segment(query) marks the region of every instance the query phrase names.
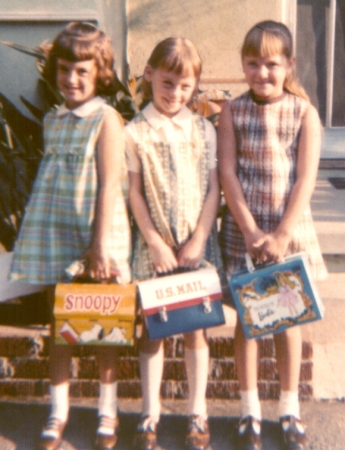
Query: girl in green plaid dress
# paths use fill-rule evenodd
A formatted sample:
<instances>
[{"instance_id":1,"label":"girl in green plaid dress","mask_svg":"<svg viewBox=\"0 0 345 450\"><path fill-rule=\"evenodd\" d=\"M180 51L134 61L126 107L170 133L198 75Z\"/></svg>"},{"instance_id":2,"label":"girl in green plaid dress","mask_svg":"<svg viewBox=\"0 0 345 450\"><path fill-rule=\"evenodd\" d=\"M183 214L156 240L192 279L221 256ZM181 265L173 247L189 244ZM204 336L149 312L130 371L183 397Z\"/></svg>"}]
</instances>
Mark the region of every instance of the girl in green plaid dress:
<instances>
[{"instance_id":1,"label":"girl in green plaid dress","mask_svg":"<svg viewBox=\"0 0 345 450\"><path fill-rule=\"evenodd\" d=\"M309 204L316 180L319 159L321 126L318 114L294 75L295 59L292 54L293 49L291 34L285 25L271 21L257 23L247 34L242 49L242 66L250 90L239 97L225 104L219 121L219 162L221 181L229 210L222 221L221 244L225 266L229 276L244 266L245 251L258 262L280 261L287 255L302 251L307 253L314 277L318 279L325 277L326 272L311 215ZM300 418L298 392L302 345L300 327L294 327L274 336L281 389L279 408L280 420L285 449L304 449L306 442L305 427ZM246 339L241 324L238 319L235 336L235 354L241 394L241 419L239 427L239 448L256 450L261 448L260 428L261 414L257 385L258 341Z\"/></svg>"},{"instance_id":2,"label":"girl in green plaid dress","mask_svg":"<svg viewBox=\"0 0 345 450\"><path fill-rule=\"evenodd\" d=\"M92 24L84 22L72 22L56 38L49 53L45 68L45 75L52 85L60 90L65 100L62 105L48 113L44 120L45 151L15 249L10 278L46 285L53 306L55 284L66 280L65 269L77 259L87 259L90 275L97 280L109 278L114 272L124 284L130 281L129 257L130 253L130 232L125 199L121 184L121 178L126 172L125 166L123 125L120 115L99 96L108 92L113 75L113 53L110 39ZM69 406L69 379L72 347L54 345L54 329L52 324L50 361L52 411L40 437L39 449L52 450L60 448L63 431L67 421ZM115 347L104 347L96 350L100 374L99 423L96 438L97 449L109 449L115 447L117 422L115 367L116 358Z\"/></svg>"},{"instance_id":3,"label":"girl in green plaid dress","mask_svg":"<svg viewBox=\"0 0 345 450\"><path fill-rule=\"evenodd\" d=\"M150 57L144 72L144 87L146 96L152 100L126 128L126 147L130 184L130 204L139 229L134 238L133 263L133 279L140 280L154 278L160 273L169 273L178 268L198 269L205 261L219 267L221 263L216 230L214 226L219 200L219 190L216 165L216 136L212 124L205 119L192 113L186 106L196 89L201 70L201 60L194 45L186 39L168 38L157 45ZM185 334L185 358L189 390L189 422L186 444L189 449L203 449L208 446L209 436L206 402L206 392L208 373L208 346L204 329ZM164 359L163 341L159 339L150 341L145 333L140 346L140 365L143 400L142 420L138 426L135 444L138 450L156 449L156 430L160 415L160 388L162 379Z\"/></svg>"}]
</instances>

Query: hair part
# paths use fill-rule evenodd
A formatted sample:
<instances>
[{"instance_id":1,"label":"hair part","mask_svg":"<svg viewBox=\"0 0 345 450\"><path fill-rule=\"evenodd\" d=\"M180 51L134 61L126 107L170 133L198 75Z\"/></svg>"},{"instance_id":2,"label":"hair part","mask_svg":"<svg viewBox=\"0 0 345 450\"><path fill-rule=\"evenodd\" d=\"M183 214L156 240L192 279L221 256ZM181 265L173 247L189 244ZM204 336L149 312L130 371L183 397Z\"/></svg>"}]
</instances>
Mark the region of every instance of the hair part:
<instances>
[{"instance_id":1,"label":"hair part","mask_svg":"<svg viewBox=\"0 0 345 450\"><path fill-rule=\"evenodd\" d=\"M71 62L94 60L97 68L96 94L106 94L108 90L111 90L111 82L114 77L114 53L112 49L110 38L93 24L89 22L71 22L58 34L54 41L48 54L43 73L44 78L55 88L57 88L57 59L62 59Z\"/></svg>"},{"instance_id":2,"label":"hair part","mask_svg":"<svg viewBox=\"0 0 345 450\"><path fill-rule=\"evenodd\" d=\"M196 79L196 89L199 81L202 69L202 61L195 45L188 38L181 38L169 37L157 44L146 63L153 69L162 69L180 75L187 73L187 71L191 69ZM143 101L152 100L152 93L151 84L143 78L142 84L143 90Z\"/></svg>"},{"instance_id":3,"label":"hair part","mask_svg":"<svg viewBox=\"0 0 345 450\"><path fill-rule=\"evenodd\" d=\"M277 22L270 20L266 20L258 23L251 28L246 35L241 50L241 55L242 59L247 56L260 57L264 58L279 54L286 57L290 63L294 56L293 53L293 41L291 33L287 26L281 22ZM301 85L296 74L294 63L289 70L283 86L285 91L308 100L309 98L303 87Z\"/></svg>"}]
</instances>

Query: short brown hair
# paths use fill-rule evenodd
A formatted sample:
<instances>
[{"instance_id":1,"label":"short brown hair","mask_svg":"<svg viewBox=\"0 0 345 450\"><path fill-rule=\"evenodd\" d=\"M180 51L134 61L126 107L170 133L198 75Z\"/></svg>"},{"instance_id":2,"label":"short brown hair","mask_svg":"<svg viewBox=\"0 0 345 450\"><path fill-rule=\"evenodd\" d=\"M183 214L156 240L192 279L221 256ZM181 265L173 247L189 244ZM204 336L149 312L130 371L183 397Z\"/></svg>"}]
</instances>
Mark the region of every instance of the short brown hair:
<instances>
[{"instance_id":1,"label":"short brown hair","mask_svg":"<svg viewBox=\"0 0 345 450\"><path fill-rule=\"evenodd\" d=\"M71 62L84 61L94 59L98 70L96 92L98 94L106 94L111 85L111 82L114 77L114 54L111 45L111 40L107 35L93 24L89 22L71 22L56 37L49 51L43 73L44 78L55 88L57 87L57 59L60 58Z\"/></svg>"},{"instance_id":2,"label":"short brown hair","mask_svg":"<svg viewBox=\"0 0 345 450\"><path fill-rule=\"evenodd\" d=\"M194 44L189 40L185 38L180 38L170 37L165 39L156 45L149 58L147 64L154 69L163 69L181 75L191 66L198 84L202 69L202 62L199 54ZM145 100L152 99L152 93L151 84L144 79L143 80L143 95Z\"/></svg>"},{"instance_id":3,"label":"short brown hair","mask_svg":"<svg viewBox=\"0 0 345 450\"><path fill-rule=\"evenodd\" d=\"M283 55L289 60L293 57L293 41L291 33L287 26L283 23L270 20L266 20L258 23L251 28L246 35L241 50L241 57L251 56L258 57L265 57L278 54ZM309 98L304 89L299 82L294 67L284 80L284 89L293 94L309 100Z\"/></svg>"}]
</instances>

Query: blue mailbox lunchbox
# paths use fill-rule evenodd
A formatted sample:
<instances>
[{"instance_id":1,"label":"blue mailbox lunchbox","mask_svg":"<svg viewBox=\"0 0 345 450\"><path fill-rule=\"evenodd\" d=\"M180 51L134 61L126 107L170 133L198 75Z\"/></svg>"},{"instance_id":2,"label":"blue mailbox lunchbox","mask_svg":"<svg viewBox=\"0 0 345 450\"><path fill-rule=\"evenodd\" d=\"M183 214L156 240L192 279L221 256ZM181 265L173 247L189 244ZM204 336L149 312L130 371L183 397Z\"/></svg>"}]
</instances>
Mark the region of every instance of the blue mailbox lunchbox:
<instances>
[{"instance_id":1,"label":"blue mailbox lunchbox","mask_svg":"<svg viewBox=\"0 0 345 450\"><path fill-rule=\"evenodd\" d=\"M268 334L281 332L289 327L303 324L322 319L324 314L324 306L318 293L310 271L310 267L306 254L300 253L286 258L283 262L254 267L249 255L246 255L247 269L234 273L229 282L229 287L239 315L245 334L248 339L261 337Z\"/></svg>"}]
</instances>

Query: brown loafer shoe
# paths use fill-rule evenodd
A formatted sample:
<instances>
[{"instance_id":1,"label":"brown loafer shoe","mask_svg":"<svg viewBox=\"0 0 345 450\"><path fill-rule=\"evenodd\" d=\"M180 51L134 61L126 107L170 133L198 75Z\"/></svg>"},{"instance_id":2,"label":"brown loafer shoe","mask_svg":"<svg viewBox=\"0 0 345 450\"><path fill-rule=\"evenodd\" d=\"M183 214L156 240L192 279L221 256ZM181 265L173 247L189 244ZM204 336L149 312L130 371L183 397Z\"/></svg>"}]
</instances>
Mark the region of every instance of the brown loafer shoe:
<instances>
[{"instance_id":1,"label":"brown loafer shoe","mask_svg":"<svg viewBox=\"0 0 345 450\"><path fill-rule=\"evenodd\" d=\"M95 450L112 450L115 446L118 439L117 435L118 429L118 419L105 416L100 416L96 435L95 446ZM112 433L108 432L110 429Z\"/></svg>"},{"instance_id":2,"label":"brown loafer shoe","mask_svg":"<svg viewBox=\"0 0 345 450\"><path fill-rule=\"evenodd\" d=\"M60 448L62 441L62 436L66 423L54 417L49 417L45 425L42 430L40 438L38 445L38 450L57 450Z\"/></svg>"},{"instance_id":3,"label":"brown loafer shoe","mask_svg":"<svg viewBox=\"0 0 345 450\"><path fill-rule=\"evenodd\" d=\"M134 439L134 443L133 445L136 450L155 450L157 447L157 424L150 416L145 416L141 421L137 427L136 434Z\"/></svg>"},{"instance_id":4,"label":"brown loafer shoe","mask_svg":"<svg viewBox=\"0 0 345 450\"><path fill-rule=\"evenodd\" d=\"M209 447L210 439L210 434L209 430L208 421L197 415L193 415L188 418L188 428L186 440L186 446L188 450L205 450Z\"/></svg>"},{"instance_id":5,"label":"brown loafer shoe","mask_svg":"<svg viewBox=\"0 0 345 450\"><path fill-rule=\"evenodd\" d=\"M288 415L280 418L280 422L282 431L284 446L285 450L304 450L308 440L305 432L306 428L305 424L298 418L292 415Z\"/></svg>"},{"instance_id":6,"label":"brown loafer shoe","mask_svg":"<svg viewBox=\"0 0 345 450\"><path fill-rule=\"evenodd\" d=\"M258 420L251 416L246 416L240 420L238 427L238 445L241 450L260 450L262 445L260 433L261 431L261 421Z\"/></svg>"}]
</instances>

